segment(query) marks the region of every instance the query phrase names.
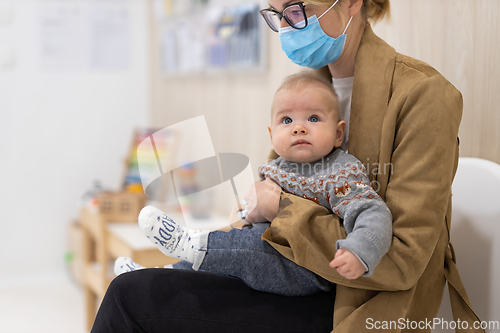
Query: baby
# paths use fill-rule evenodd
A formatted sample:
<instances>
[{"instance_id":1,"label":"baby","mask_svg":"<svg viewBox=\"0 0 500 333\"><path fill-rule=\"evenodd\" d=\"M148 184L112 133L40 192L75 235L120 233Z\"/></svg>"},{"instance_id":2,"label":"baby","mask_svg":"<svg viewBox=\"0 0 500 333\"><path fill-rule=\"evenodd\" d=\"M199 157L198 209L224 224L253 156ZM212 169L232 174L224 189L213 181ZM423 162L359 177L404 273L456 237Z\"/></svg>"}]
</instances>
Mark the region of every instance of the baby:
<instances>
[{"instance_id":1,"label":"baby","mask_svg":"<svg viewBox=\"0 0 500 333\"><path fill-rule=\"evenodd\" d=\"M335 258L330 265L337 268L340 274L349 279L355 279L361 276L370 276L382 257L389 249L392 237L392 216L384 202L371 187L362 163L352 156L339 149L344 137L346 123L340 119L339 101L331 83L317 76L312 72L306 71L288 77L275 94L271 110L272 123L269 129L273 149L281 157L259 166L259 173L262 179L269 178L281 186L282 190L313 201L327 208L340 217L347 233L346 239L337 241ZM193 230L180 225L156 208L147 206L139 214L139 223L143 232L165 255L185 260L172 267L216 272L239 277L251 287L257 290L287 295L305 295L332 289L331 283L283 257L266 242L260 238L270 223L255 223L250 228L234 229L229 232ZM115 264L116 274L142 268L127 258L119 258Z\"/></svg>"}]
</instances>

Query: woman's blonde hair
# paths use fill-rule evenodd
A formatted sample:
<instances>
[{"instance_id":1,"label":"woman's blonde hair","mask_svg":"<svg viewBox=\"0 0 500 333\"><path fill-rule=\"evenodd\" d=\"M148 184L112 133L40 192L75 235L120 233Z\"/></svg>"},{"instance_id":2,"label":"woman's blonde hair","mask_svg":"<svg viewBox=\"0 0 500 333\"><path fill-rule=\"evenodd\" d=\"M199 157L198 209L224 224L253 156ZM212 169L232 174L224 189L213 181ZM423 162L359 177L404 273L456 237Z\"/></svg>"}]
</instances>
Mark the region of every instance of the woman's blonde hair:
<instances>
[{"instance_id":1,"label":"woman's blonde hair","mask_svg":"<svg viewBox=\"0 0 500 333\"><path fill-rule=\"evenodd\" d=\"M389 19L390 17L390 0L363 0L362 12L366 19L374 23L379 21L384 18ZM331 6L336 0L307 0L303 2L315 5L326 6ZM338 11L339 11L338 7L336 6L333 8ZM342 0L340 1L346 1Z\"/></svg>"}]
</instances>

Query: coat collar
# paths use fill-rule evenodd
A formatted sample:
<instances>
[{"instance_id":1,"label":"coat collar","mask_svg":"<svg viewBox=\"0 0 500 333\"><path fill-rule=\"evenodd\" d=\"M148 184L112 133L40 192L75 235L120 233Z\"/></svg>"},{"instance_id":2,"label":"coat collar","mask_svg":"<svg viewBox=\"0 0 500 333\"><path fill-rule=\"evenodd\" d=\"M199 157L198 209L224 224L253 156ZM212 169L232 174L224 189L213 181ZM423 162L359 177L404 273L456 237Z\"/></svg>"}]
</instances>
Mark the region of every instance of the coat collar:
<instances>
[{"instance_id":1,"label":"coat collar","mask_svg":"<svg viewBox=\"0 0 500 333\"><path fill-rule=\"evenodd\" d=\"M396 57L396 51L373 32L371 25L367 23L356 58L349 130L349 153L358 158L366 166L370 181L376 180L376 172L378 164L382 131L382 125L391 95L391 89ZM319 70L321 74L331 78L328 67L325 67Z\"/></svg>"}]
</instances>

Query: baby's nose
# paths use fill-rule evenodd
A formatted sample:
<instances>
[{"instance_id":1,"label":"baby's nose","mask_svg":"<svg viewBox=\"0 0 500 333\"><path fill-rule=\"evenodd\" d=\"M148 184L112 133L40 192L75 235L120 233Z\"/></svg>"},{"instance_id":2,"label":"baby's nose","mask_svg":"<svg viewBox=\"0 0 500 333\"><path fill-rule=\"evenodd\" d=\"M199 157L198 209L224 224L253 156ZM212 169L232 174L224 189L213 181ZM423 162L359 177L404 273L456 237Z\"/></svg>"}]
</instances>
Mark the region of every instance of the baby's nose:
<instances>
[{"instance_id":1,"label":"baby's nose","mask_svg":"<svg viewBox=\"0 0 500 333\"><path fill-rule=\"evenodd\" d=\"M307 134L307 131L305 127L299 125L294 128L293 133L294 135L301 134Z\"/></svg>"}]
</instances>

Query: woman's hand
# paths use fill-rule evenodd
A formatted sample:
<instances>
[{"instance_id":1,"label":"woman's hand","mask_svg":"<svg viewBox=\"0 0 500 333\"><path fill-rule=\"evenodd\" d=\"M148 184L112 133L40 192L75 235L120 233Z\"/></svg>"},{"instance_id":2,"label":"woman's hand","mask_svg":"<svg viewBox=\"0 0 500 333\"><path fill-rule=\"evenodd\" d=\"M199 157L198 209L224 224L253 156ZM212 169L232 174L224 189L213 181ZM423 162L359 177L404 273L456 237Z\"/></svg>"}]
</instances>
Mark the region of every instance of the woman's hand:
<instances>
[{"instance_id":1,"label":"woman's hand","mask_svg":"<svg viewBox=\"0 0 500 333\"><path fill-rule=\"evenodd\" d=\"M250 191L245 194L244 199L248 202L247 211L249 213L246 218L246 222L250 223L254 223L271 221L276 217L278 213L281 190L280 186L267 177L266 180L254 183L251 188Z\"/></svg>"},{"instance_id":2,"label":"woman's hand","mask_svg":"<svg viewBox=\"0 0 500 333\"><path fill-rule=\"evenodd\" d=\"M359 260L357 256L350 251L343 248L340 248L336 253L334 259L330 262L330 267L337 268L338 273L348 279L355 279L359 277L364 273L366 269L363 263Z\"/></svg>"}]
</instances>

